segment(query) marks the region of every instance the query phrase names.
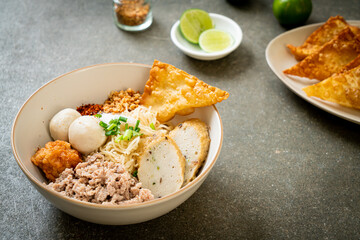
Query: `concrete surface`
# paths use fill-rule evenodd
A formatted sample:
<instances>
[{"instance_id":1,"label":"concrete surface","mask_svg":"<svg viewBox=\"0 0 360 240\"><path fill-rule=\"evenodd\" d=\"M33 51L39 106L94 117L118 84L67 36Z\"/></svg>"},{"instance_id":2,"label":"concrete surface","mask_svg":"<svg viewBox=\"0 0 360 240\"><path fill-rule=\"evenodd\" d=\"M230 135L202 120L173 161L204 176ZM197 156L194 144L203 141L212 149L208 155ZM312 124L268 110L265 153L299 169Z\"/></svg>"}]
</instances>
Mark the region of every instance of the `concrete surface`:
<instances>
[{"instance_id":1,"label":"concrete surface","mask_svg":"<svg viewBox=\"0 0 360 240\"><path fill-rule=\"evenodd\" d=\"M269 41L286 30L278 24L272 13L271 0L249 0L236 7L223 0L195 1L153 0L154 23L149 30L139 33L129 33L117 29L113 22L111 1L92 0L62 1L6 1L2 0L0 14L0 142L0 235L0 239L242 239L360 239L360 181L359 126L322 111L296 96L272 73L265 60L265 49ZM12 122L21 105L35 90L54 77L75 69L94 64L110 62L132 62L152 64L154 58L172 64L211 84L230 92L230 98L217 106L223 120L225 137L221 154L211 174L199 190L186 202L170 213L152 221L130 226L105 226L88 223L67 215L51 205L33 188L19 168L12 154L10 139ZM185 56L172 43L169 35L171 26L187 8L198 8L228 16L237 22L243 29L244 37L242 44L234 53L224 59L210 62L198 61ZM313 4L313 12L307 23L323 22L330 16L339 14L348 19L360 19L360 5L358 0L315 0Z\"/></svg>"}]
</instances>

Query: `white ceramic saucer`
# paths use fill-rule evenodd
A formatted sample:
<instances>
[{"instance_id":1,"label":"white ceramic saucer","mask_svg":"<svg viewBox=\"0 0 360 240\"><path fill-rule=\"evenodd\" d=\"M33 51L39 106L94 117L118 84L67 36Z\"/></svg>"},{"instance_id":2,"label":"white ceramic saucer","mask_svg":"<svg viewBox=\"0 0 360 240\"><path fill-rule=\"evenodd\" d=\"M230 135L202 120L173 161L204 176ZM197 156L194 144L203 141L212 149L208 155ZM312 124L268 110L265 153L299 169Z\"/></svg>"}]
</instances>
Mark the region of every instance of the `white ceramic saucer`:
<instances>
[{"instance_id":1,"label":"white ceramic saucer","mask_svg":"<svg viewBox=\"0 0 360 240\"><path fill-rule=\"evenodd\" d=\"M208 53L202 50L199 45L193 44L189 42L183 37L179 27L180 21L178 21L172 26L170 35L173 43L183 52L187 55L193 58L201 60L214 60L222 58L226 56L235 50L240 44L242 40L243 35L242 31L240 27L236 22L229 18L219 14L211 13L209 14L213 21L216 29L222 30L229 33L232 37L233 41L232 45L228 47L228 48L218 52Z\"/></svg>"}]
</instances>

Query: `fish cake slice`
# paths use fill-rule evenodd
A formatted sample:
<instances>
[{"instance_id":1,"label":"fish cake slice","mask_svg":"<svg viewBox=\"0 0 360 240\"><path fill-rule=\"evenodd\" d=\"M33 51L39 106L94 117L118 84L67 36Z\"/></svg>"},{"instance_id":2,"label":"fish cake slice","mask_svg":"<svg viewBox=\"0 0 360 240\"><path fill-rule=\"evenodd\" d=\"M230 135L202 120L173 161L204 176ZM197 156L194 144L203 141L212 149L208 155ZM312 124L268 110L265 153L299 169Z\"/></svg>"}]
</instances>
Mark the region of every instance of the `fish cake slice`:
<instances>
[{"instance_id":1,"label":"fish cake slice","mask_svg":"<svg viewBox=\"0 0 360 240\"><path fill-rule=\"evenodd\" d=\"M353 108L360 109L360 64L358 66L343 73L339 73L335 74L327 79L314 85L303 88L304 92L310 97L316 97L328 101L332 102L337 103L344 106Z\"/></svg>"},{"instance_id":2,"label":"fish cake slice","mask_svg":"<svg viewBox=\"0 0 360 240\"><path fill-rule=\"evenodd\" d=\"M296 60L301 61L306 57L318 51L324 44L328 42L347 27L349 26L343 17L339 16L334 16L336 17L331 17L321 26L311 34L301 46L296 47L290 44L287 45L291 52L295 57Z\"/></svg>"},{"instance_id":3,"label":"fish cake slice","mask_svg":"<svg viewBox=\"0 0 360 240\"><path fill-rule=\"evenodd\" d=\"M171 65L155 60L151 69L149 78L145 86L144 92L142 96L141 104L151 108L158 113L157 118L160 122L165 122L171 119L178 113L182 115L192 113L194 108L199 107L210 106L228 98L229 94L225 91L207 84L195 77Z\"/></svg>"},{"instance_id":4,"label":"fish cake slice","mask_svg":"<svg viewBox=\"0 0 360 240\"><path fill-rule=\"evenodd\" d=\"M162 197L178 190L182 187L184 179L185 160L174 140L167 136L162 136L150 143L140 158L139 162L138 175L139 180L144 188L150 189L152 193L155 197Z\"/></svg>"},{"instance_id":5,"label":"fish cake slice","mask_svg":"<svg viewBox=\"0 0 360 240\"><path fill-rule=\"evenodd\" d=\"M208 126L204 122L199 119L191 119L177 125L169 134L174 140L178 146L185 159L185 165L184 186L195 178L198 171L202 166L207 156L209 148L210 142L209 131Z\"/></svg>"},{"instance_id":6,"label":"fish cake slice","mask_svg":"<svg viewBox=\"0 0 360 240\"><path fill-rule=\"evenodd\" d=\"M347 28L337 35L334 39L327 43L317 52L307 57L303 60L290 68L283 71L286 74L309 78L314 79L323 80L329 77L333 74L338 72L347 64L356 58L360 53L360 41L351 30L348 26Z\"/></svg>"}]
</instances>

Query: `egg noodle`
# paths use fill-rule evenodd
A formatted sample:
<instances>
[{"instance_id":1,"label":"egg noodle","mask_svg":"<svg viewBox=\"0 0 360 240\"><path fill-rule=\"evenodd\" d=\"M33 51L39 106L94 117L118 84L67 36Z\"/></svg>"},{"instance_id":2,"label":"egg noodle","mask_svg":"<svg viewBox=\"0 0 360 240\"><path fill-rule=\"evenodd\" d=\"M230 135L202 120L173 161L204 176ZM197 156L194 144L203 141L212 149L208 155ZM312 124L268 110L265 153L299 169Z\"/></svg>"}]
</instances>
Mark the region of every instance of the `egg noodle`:
<instances>
[{"instance_id":1,"label":"egg noodle","mask_svg":"<svg viewBox=\"0 0 360 240\"><path fill-rule=\"evenodd\" d=\"M151 110L151 108L147 108L143 106L138 106L135 110L122 112L121 115L126 117L130 120L131 119L140 120L139 128L141 129L140 132L141 136L132 137L129 141L125 140L116 141L119 135L114 135L110 136L105 145L99 148L98 152L104 155L106 160L115 162L120 163L124 166L126 170L132 173L135 171L138 166L137 164L137 160L145 148L148 143L156 136L166 134L171 130L172 130L173 126L169 126L165 124L160 124L156 117L157 113ZM121 134L125 133L125 124L121 124L120 129ZM136 124L128 121L129 127ZM154 124L155 130L150 127L151 124Z\"/></svg>"}]
</instances>

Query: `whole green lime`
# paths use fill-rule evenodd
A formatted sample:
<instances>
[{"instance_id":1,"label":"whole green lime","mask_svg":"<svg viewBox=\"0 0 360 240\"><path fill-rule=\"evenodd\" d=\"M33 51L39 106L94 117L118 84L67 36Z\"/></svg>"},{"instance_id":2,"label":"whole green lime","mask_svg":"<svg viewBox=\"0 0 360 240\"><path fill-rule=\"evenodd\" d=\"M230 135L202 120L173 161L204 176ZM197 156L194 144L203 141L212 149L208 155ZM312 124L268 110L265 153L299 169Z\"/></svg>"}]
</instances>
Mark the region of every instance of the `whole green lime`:
<instances>
[{"instance_id":1,"label":"whole green lime","mask_svg":"<svg viewBox=\"0 0 360 240\"><path fill-rule=\"evenodd\" d=\"M310 0L274 0L273 5L273 13L278 20L280 24L281 24L285 26L294 26L302 24L308 19L311 13L312 9L312 1Z\"/></svg>"}]
</instances>

